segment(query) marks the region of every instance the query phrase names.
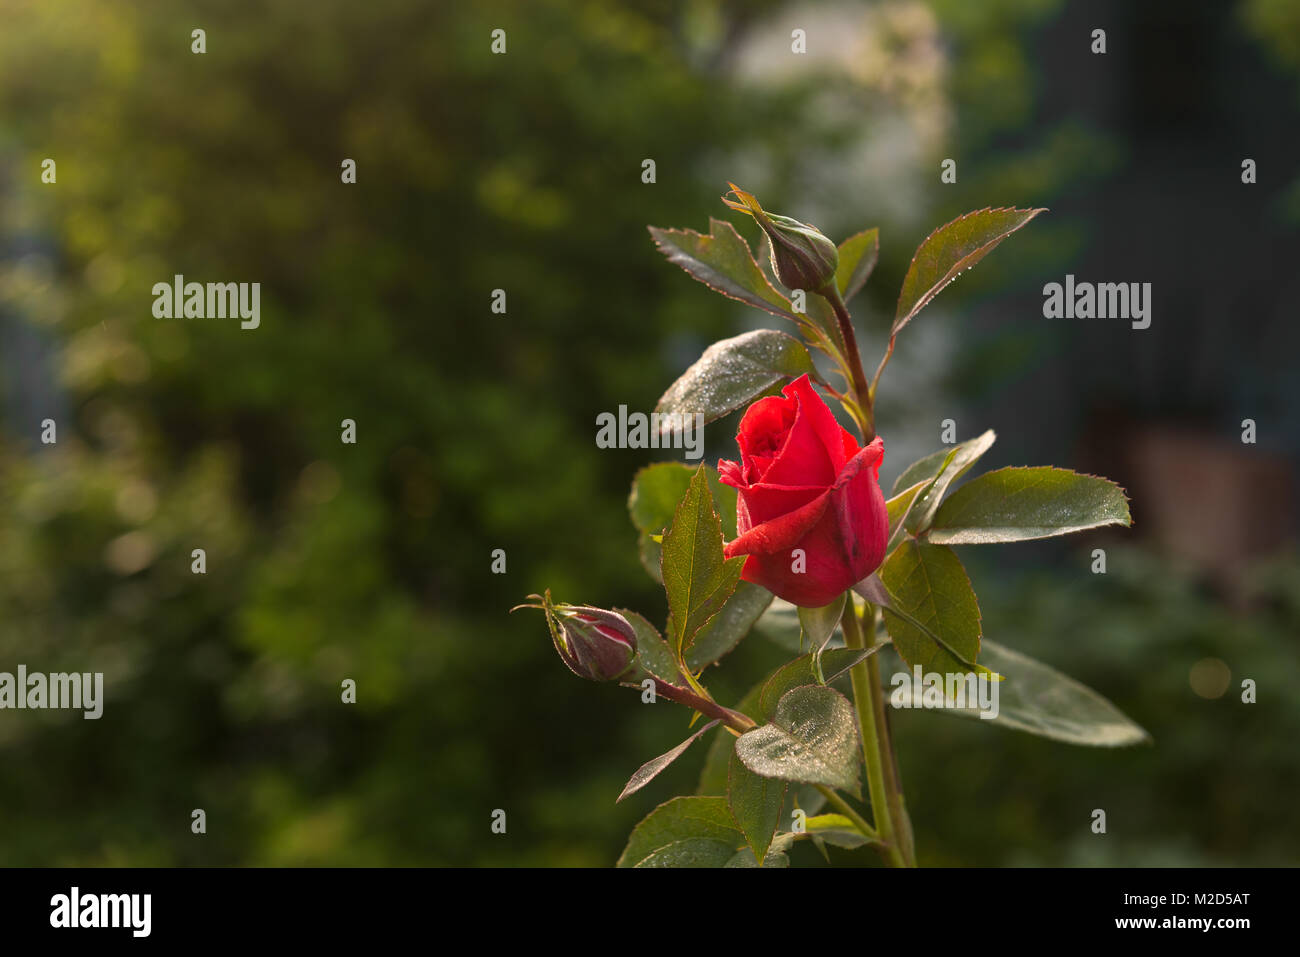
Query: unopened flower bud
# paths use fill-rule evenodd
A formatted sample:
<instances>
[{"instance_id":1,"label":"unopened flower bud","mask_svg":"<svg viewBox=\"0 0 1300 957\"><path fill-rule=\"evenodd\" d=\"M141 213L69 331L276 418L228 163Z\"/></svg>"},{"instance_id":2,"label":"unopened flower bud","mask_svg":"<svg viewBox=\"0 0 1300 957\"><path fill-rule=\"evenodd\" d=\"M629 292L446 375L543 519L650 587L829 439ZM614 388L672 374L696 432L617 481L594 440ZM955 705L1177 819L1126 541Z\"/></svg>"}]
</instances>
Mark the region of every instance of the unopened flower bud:
<instances>
[{"instance_id":1,"label":"unopened flower bud","mask_svg":"<svg viewBox=\"0 0 1300 957\"><path fill-rule=\"evenodd\" d=\"M555 605L550 602L548 593L543 603L557 653L568 667L580 677L598 681L618 680L634 669L636 656L636 634L628 620L617 613L589 606Z\"/></svg>"},{"instance_id":2,"label":"unopened flower bud","mask_svg":"<svg viewBox=\"0 0 1300 957\"><path fill-rule=\"evenodd\" d=\"M835 280L838 263L838 250L834 243L817 228L784 216L769 213L763 209L755 197L731 183L731 188L739 201L723 196L723 202L729 207L751 215L769 237L772 249L771 262L778 279L788 288L817 292Z\"/></svg>"}]
</instances>

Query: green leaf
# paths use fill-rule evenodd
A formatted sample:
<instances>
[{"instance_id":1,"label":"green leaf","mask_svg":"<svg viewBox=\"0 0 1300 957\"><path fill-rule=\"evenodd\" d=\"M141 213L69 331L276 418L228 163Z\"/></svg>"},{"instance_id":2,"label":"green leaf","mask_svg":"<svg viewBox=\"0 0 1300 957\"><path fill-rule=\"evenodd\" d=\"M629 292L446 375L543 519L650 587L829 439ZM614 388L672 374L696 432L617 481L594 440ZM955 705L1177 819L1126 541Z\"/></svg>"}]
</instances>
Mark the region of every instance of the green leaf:
<instances>
[{"instance_id":1,"label":"green leaf","mask_svg":"<svg viewBox=\"0 0 1300 957\"><path fill-rule=\"evenodd\" d=\"M733 593L716 615L702 626L686 655L686 665L694 674L718 661L736 647L766 610L774 596L763 587L741 580Z\"/></svg>"},{"instance_id":2,"label":"green leaf","mask_svg":"<svg viewBox=\"0 0 1300 957\"><path fill-rule=\"evenodd\" d=\"M763 859L772 843L773 836L780 822L788 783L762 777L751 772L733 752L729 766L728 805L735 823L742 832L757 861Z\"/></svg>"},{"instance_id":3,"label":"green leaf","mask_svg":"<svg viewBox=\"0 0 1300 957\"><path fill-rule=\"evenodd\" d=\"M702 838L688 838L657 849L634 866L640 868L717 868L737 865L732 863L738 852L726 842Z\"/></svg>"},{"instance_id":4,"label":"green leaf","mask_svg":"<svg viewBox=\"0 0 1300 957\"><path fill-rule=\"evenodd\" d=\"M805 831L822 839L827 843L846 849L856 849L869 843L869 839L860 832L849 818L839 814L830 813L806 818Z\"/></svg>"},{"instance_id":5,"label":"green leaf","mask_svg":"<svg viewBox=\"0 0 1300 957\"><path fill-rule=\"evenodd\" d=\"M788 692L796 688L818 682L813 667L812 653L797 658L776 670L761 684L757 701L757 713L741 710L755 718L760 716L767 721L773 720L780 700ZM827 684L875 651L880 646L874 646L870 649L853 649L843 648L827 650L823 655L821 663Z\"/></svg>"},{"instance_id":6,"label":"green leaf","mask_svg":"<svg viewBox=\"0 0 1300 957\"><path fill-rule=\"evenodd\" d=\"M805 313L800 317L806 321L801 326L801 330L809 342L834 360L842 371L851 375L851 370L844 358L847 352L837 316L828 301L820 295L809 292L805 301Z\"/></svg>"},{"instance_id":7,"label":"green leaf","mask_svg":"<svg viewBox=\"0 0 1300 957\"><path fill-rule=\"evenodd\" d=\"M1075 745L1102 747L1120 747L1150 742L1151 736L1100 694L1046 664L984 638L981 651L983 662L1005 678L998 685L998 714L985 720L992 724ZM981 719L981 713L978 708L943 708L944 713Z\"/></svg>"},{"instance_id":8,"label":"green leaf","mask_svg":"<svg viewBox=\"0 0 1300 957\"><path fill-rule=\"evenodd\" d=\"M889 541L893 540L901 522L908 513L916 496L931 483L932 479L919 481L890 498L886 504L890 532Z\"/></svg>"},{"instance_id":9,"label":"green leaf","mask_svg":"<svg viewBox=\"0 0 1300 957\"><path fill-rule=\"evenodd\" d=\"M866 649L850 648L841 648L828 650L823 654L821 662L825 681L828 685L844 675L855 665L880 649L883 645L874 645Z\"/></svg>"},{"instance_id":10,"label":"green leaf","mask_svg":"<svg viewBox=\"0 0 1300 957\"><path fill-rule=\"evenodd\" d=\"M796 808L802 809L807 816L813 816L819 813L827 803L826 795L814 785L800 784L789 790L787 797L786 807L783 812L784 820L793 822L793 813Z\"/></svg>"},{"instance_id":11,"label":"green leaf","mask_svg":"<svg viewBox=\"0 0 1300 957\"><path fill-rule=\"evenodd\" d=\"M816 682L810 653L775 669L752 687L733 709L762 721L770 721L782 694L793 688ZM728 789L729 765L736 738L729 733L713 736L696 791L700 795L725 795ZM859 660L876 650L878 646L868 650L838 648L825 651L822 662L827 683L833 681ZM800 805L811 812L821 807L824 797L814 789L806 788L800 798ZM796 641L799 628L793 605L789 605ZM770 698L770 707L762 703L779 686L779 693ZM777 675L784 675L778 685Z\"/></svg>"},{"instance_id":12,"label":"green leaf","mask_svg":"<svg viewBox=\"0 0 1300 957\"><path fill-rule=\"evenodd\" d=\"M941 449L927 455L908 466L894 482L891 493L896 497L904 490L918 484L927 484L934 479L942 469L953 449L949 447Z\"/></svg>"},{"instance_id":13,"label":"green leaf","mask_svg":"<svg viewBox=\"0 0 1300 957\"><path fill-rule=\"evenodd\" d=\"M818 684L817 679L812 667L813 656L810 652L797 658L774 671L760 686L756 710L748 713L753 718L763 723L770 723L774 721L781 699L788 693L797 688ZM837 649L835 653L844 654L849 649Z\"/></svg>"},{"instance_id":14,"label":"green leaf","mask_svg":"<svg viewBox=\"0 0 1300 957\"><path fill-rule=\"evenodd\" d=\"M975 438L959 444L946 452L941 466L930 485L917 496L905 519L907 531L917 534L928 528L943 498L952 483L965 474L994 443L996 435L990 430Z\"/></svg>"},{"instance_id":15,"label":"green leaf","mask_svg":"<svg viewBox=\"0 0 1300 957\"><path fill-rule=\"evenodd\" d=\"M705 422L712 422L746 405L782 381L795 379L805 374L819 381L812 359L804 345L792 336L776 330L760 329L714 343L661 397L656 408L656 413L692 416L701 412ZM670 419L667 425L661 425L661 432L671 430L673 423Z\"/></svg>"},{"instance_id":16,"label":"green leaf","mask_svg":"<svg viewBox=\"0 0 1300 957\"><path fill-rule=\"evenodd\" d=\"M745 557L724 558L721 525L709 491L706 467L701 465L692 478L688 491L677 508L672 525L663 538L661 568L671 618L669 637L679 659L689 652L696 635L704 623L719 612L736 587Z\"/></svg>"},{"instance_id":17,"label":"green leaf","mask_svg":"<svg viewBox=\"0 0 1300 957\"><path fill-rule=\"evenodd\" d=\"M678 462L654 463L639 470L634 478L628 502L631 520L638 530L658 534L671 524L676 508L686 493L697 468ZM736 534L737 493L735 489L721 483L716 471L710 466L704 464L709 480L710 489L727 539L734 538Z\"/></svg>"},{"instance_id":18,"label":"green leaf","mask_svg":"<svg viewBox=\"0 0 1300 957\"><path fill-rule=\"evenodd\" d=\"M736 737L728 733L715 735L710 745L696 790L698 795L726 795L729 785L729 765ZM741 713L753 716L757 719L759 704L759 695L766 678L753 687L733 708Z\"/></svg>"},{"instance_id":19,"label":"green leaf","mask_svg":"<svg viewBox=\"0 0 1300 957\"><path fill-rule=\"evenodd\" d=\"M776 598L755 625L755 630L782 648L794 653L801 653L804 649L803 629L799 618L798 607L782 599ZM841 632L837 626L830 643L829 647L841 646L843 641Z\"/></svg>"},{"instance_id":20,"label":"green leaf","mask_svg":"<svg viewBox=\"0 0 1300 957\"><path fill-rule=\"evenodd\" d=\"M649 535L641 532L638 536L638 558L643 567L656 582L662 585L662 574L660 569L661 559L661 546Z\"/></svg>"},{"instance_id":21,"label":"green leaf","mask_svg":"<svg viewBox=\"0 0 1300 957\"><path fill-rule=\"evenodd\" d=\"M903 283L890 336L896 334L926 305L961 273L977 263L1003 240L1045 209L1024 210L1004 208L979 210L964 215L935 230L917 249Z\"/></svg>"},{"instance_id":22,"label":"green leaf","mask_svg":"<svg viewBox=\"0 0 1300 957\"><path fill-rule=\"evenodd\" d=\"M781 699L772 722L745 733L735 743L736 756L754 773L767 777L822 785L857 792L860 741L853 708L845 697L832 689L817 685L808 685L788 691Z\"/></svg>"},{"instance_id":23,"label":"green leaf","mask_svg":"<svg viewBox=\"0 0 1300 957\"><path fill-rule=\"evenodd\" d=\"M687 860L698 859L698 855L709 856L707 848L679 849L653 863L658 866L722 866L745 842L743 834L735 827L725 797L701 796L685 796L671 799L650 812L632 831L627 844L617 863L617 867L655 866L648 862L657 853L684 841L707 841L727 846L729 852L724 859L713 865L670 864L665 862L679 856Z\"/></svg>"},{"instance_id":24,"label":"green leaf","mask_svg":"<svg viewBox=\"0 0 1300 957\"><path fill-rule=\"evenodd\" d=\"M615 802L620 802L626 797L642 788L677 759L700 736L721 722L718 718L707 724L688 738L667 752L642 765L632 776Z\"/></svg>"},{"instance_id":25,"label":"green leaf","mask_svg":"<svg viewBox=\"0 0 1300 957\"><path fill-rule=\"evenodd\" d=\"M799 606L797 612L800 624L811 648L818 651L828 642L839 624L844 607L847 593L842 593L828 605L814 608Z\"/></svg>"},{"instance_id":26,"label":"green leaf","mask_svg":"<svg viewBox=\"0 0 1300 957\"><path fill-rule=\"evenodd\" d=\"M631 520L639 532L638 548L642 563L654 579L662 584L661 561L661 547L651 536L660 534L672 521L676 508L688 490L695 469L679 462L662 462L643 467L634 477L628 503ZM729 539L736 537L737 490L721 483L715 470L705 464L714 501L725 536Z\"/></svg>"},{"instance_id":27,"label":"green leaf","mask_svg":"<svg viewBox=\"0 0 1300 957\"><path fill-rule=\"evenodd\" d=\"M677 683L680 679L679 669L672 651L654 626L639 613L626 609L617 608L612 609L625 617L633 627L637 642L637 661L646 672L669 683Z\"/></svg>"},{"instance_id":28,"label":"green leaf","mask_svg":"<svg viewBox=\"0 0 1300 957\"><path fill-rule=\"evenodd\" d=\"M801 627L813 653L813 669L819 683L824 683L821 678L821 656L839 626L848 592L841 594L829 604L817 608L799 606L798 613Z\"/></svg>"},{"instance_id":29,"label":"green leaf","mask_svg":"<svg viewBox=\"0 0 1300 957\"><path fill-rule=\"evenodd\" d=\"M967 673L974 669L980 646L981 622L977 599L961 562L951 548L907 539L889 556L877 574L892 597L892 608L884 609L884 622L898 652L910 666L920 665L925 673ZM894 612L901 612L916 621L910 622Z\"/></svg>"},{"instance_id":30,"label":"green leaf","mask_svg":"<svg viewBox=\"0 0 1300 957\"><path fill-rule=\"evenodd\" d=\"M1106 479L1051 467L1015 468L999 469L977 477L955 491L938 510L927 538L934 543L971 544L1020 541L1064 534L1107 525L1131 525L1127 499L1121 487Z\"/></svg>"},{"instance_id":31,"label":"green leaf","mask_svg":"<svg viewBox=\"0 0 1300 957\"><path fill-rule=\"evenodd\" d=\"M848 303L864 285L876 265L879 249L879 229L873 228L851 236L838 246L839 261L836 273L836 283L844 302Z\"/></svg>"},{"instance_id":32,"label":"green leaf","mask_svg":"<svg viewBox=\"0 0 1300 957\"><path fill-rule=\"evenodd\" d=\"M733 867L744 868L754 868L758 866L754 852L749 847L745 847L736 853L724 866L729 868ZM789 868L789 859L784 850L779 850L774 846L764 858L762 868Z\"/></svg>"},{"instance_id":33,"label":"green leaf","mask_svg":"<svg viewBox=\"0 0 1300 957\"><path fill-rule=\"evenodd\" d=\"M703 235L694 231L648 227L657 247L669 260L717 292L786 319L801 321L792 311L790 301L769 282L755 260L749 246L729 222L710 218L710 235Z\"/></svg>"},{"instance_id":34,"label":"green leaf","mask_svg":"<svg viewBox=\"0 0 1300 957\"><path fill-rule=\"evenodd\" d=\"M776 598L755 625L755 630L782 648L795 653L801 653L803 649L802 627L799 621L797 606L782 599Z\"/></svg>"}]
</instances>

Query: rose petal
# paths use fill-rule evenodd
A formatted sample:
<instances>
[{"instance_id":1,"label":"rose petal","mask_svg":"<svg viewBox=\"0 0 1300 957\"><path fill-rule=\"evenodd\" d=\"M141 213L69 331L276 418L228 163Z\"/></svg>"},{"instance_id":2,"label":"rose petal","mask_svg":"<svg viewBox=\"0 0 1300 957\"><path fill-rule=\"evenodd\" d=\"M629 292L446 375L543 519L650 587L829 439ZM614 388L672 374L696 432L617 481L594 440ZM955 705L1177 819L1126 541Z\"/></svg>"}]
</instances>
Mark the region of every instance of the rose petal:
<instances>
[{"instance_id":1,"label":"rose petal","mask_svg":"<svg viewBox=\"0 0 1300 957\"><path fill-rule=\"evenodd\" d=\"M717 468L720 482L737 489L745 488L741 465L731 460L719 460Z\"/></svg>"},{"instance_id":2,"label":"rose petal","mask_svg":"<svg viewBox=\"0 0 1300 957\"><path fill-rule=\"evenodd\" d=\"M796 546L800 539L811 531L820 519L826 508L830 498L830 490L820 493L818 498L795 510L779 517L753 526L724 547L724 553L727 558L742 554L770 554L787 551Z\"/></svg>"},{"instance_id":3,"label":"rose petal","mask_svg":"<svg viewBox=\"0 0 1300 957\"><path fill-rule=\"evenodd\" d=\"M744 477L747 484L759 481L770 462L784 444L786 436L795 420L795 406L787 399L777 396L770 396L759 400L751 405L742 418L737 435L737 444L740 450Z\"/></svg>"},{"instance_id":4,"label":"rose petal","mask_svg":"<svg viewBox=\"0 0 1300 957\"><path fill-rule=\"evenodd\" d=\"M746 487L743 491L748 513L754 523L759 524L783 516L808 504L828 490L824 487L812 486L791 487L760 483ZM751 525L740 528L738 524L738 532L742 535Z\"/></svg>"},{"instance_id":5,"label":"rose petal","mask_svg":"<svg viewBox=\"0 0 1300 957\"><path fill-rule=\"evenodd\" d=\"M823 605L873 571L883 559L888 529L886 508L876 475L883 456L883 442L877 439L853 455L831 488L806 504L750 528L726 547L726 555L747 554L741 577L765 587L784 599L809 608ZM766 504L778 504L781 496L807 495L807 490L760 488L760 495L772 496ZM795 547L804 551L804 571L793 571ZM753 487L743 494L753 496Z\"/></svg>"},{"instance_id":6,"label":"rose petal","mask_svg":"<svg viewBox=\"0 0 1300 957\"><path fill-rule=\"evenodd\" d=\"M771 465L760 473L759 478L766 483L791 486L810 485L828 486L835 480L842 452L841 428L829 408L813 388L807 375L803 375L785 387L782 392L797 410L782 446Z\"/></svg>"}]
</instances>

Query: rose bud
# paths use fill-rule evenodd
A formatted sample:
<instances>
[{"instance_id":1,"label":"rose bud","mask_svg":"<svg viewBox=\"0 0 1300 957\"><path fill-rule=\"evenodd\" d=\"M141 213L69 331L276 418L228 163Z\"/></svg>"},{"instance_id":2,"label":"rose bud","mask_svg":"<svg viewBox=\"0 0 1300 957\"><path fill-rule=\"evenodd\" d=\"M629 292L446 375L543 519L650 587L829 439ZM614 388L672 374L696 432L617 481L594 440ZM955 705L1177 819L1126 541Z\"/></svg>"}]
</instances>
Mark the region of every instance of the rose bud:
<instances>
[{"instance_id":1,"label":"rose bud","mask_svg":"<svg viewBox=\"0 0 1300 957\"><path fill-rule=\"evenodd\" d=\"M829 283L834 282L838 265L838 251L834 243L814 226L802 223L791 218L766 212L753 195L729 183L740 202L723 197L723 202L729 207L749 214L755 219L771 241L771 262L778 279L788 288L817 292Z\"/></svg>"},{"instance_id":2,"label":"rose bud","mask_svg":"<svg viewBox=\"0 0 1300 957\"><path fill-rule=\"evenodd\" d=\"M725 546L725 556L747 555L741 578L762 586L798 606L822 607L875 570L884 558L889 520L877 473L883 457L883 441L877 437L864 447L838 423L805 374L785 387L782 396L768 396L753 403L742 417L737 438L742 462L719 461L720 480L738 490L738 537Z\"/></svg>"},{"instance_id":3,"label":"rose bud","mask_svg":"<svg viewBox=\"0 0 1300 957\"><path fill-rule=\"evenodd\" d=\"M633 670L636 657L636 637L632 625L620 614L590 606L550 605L549 597L544 607L557 653L569 668L580 677L598 681L616 680Z\"/></svg>"}]
</instances>

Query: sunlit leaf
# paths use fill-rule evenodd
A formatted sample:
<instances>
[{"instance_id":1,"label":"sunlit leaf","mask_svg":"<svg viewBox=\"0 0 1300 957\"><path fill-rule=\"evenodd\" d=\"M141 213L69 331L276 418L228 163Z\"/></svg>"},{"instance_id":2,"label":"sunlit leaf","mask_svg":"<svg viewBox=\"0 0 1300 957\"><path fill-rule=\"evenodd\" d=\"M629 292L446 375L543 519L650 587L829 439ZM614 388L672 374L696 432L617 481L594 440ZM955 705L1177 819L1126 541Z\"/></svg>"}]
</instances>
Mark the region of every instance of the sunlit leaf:
<instances>
[{"instance_id":1,"label":"sunlit leaf","mask_svg":"<svg viewBox=\"0 0 1300 957\"><path fill-rule=\"evenodd\" d=\"M864 285L871 274L876 264L879 250L879 229L873 228L856 234L843 241L838 247L839 261L836 274L836 283L844 302L848 303Z\"/></svg>"},{"instance_id":2,"label":"sunlit leaf","mask_svg":"<svg viewBox=\"0 0 1300 957\"><path fill-rule=\"evenodd\" d=\"M681 416L688 416L689 427L694 427L694 414L702 414L705 422L711 422L747 405L777 384L806 374L818 378L812 359L804 345L788 334L776 330L760 329L715 343L666 391L659 401L655 412L679 418L665 420L660 432L682 427Z\"/></svg>"},{"instance_id":3,"label":"sunlit leaf","mask_svg":"<svg viewBox=\"0 0 1300 957\"><path fill-rule=\"evenodd\" d=\"M971 468L994 443L996 436L991 429L979 436L957 445L945 452L931 484L926 489L919 493L906 518L906 530L915 534L928 528L944 497L951 485ZM916 469L922 463L918 463L911 468ZM927 462L932 456L921 461Z\"/></svg>"},{"instance_id":4,"label":"sunlit leaf","mask_svg":"<svg viewBox=\"0 0 1300 957\"><path fill-rule=\"evenodd\" d=\"M857 790L860 743L855 715L851 703L837 691L820 685L808 685L791 690L782 697L772 722L745 733L735 743L736 756L754 773L783 780L809 783L853 791Z\"/></svg>"},{"instance_id":5,"label":"sunlit leaf","mask_svg":"<svg viewBox=\"0 0 1300 957\"><path fill-rule=\"evenodd\" d=\"M672 522L677 505L685 495L696 469L679 462L662 462L643 467L634 477L628 503L630 517L639 534L638 540L639 556L643 565L655 580L662 583L660 544L653 539L653 535L660 535ZM709 465L704 466L725 537L729 540L735 537L737 493L735 489L720 482L716 471Z\"/></svg>"},{"instance_id":6,"label":"sunlit leaf","mask_svg":"<svg viewBox=\"0 0 1300 957\"><path fill-rule=\"evenodd\" d=\"M765 611L774 598L771 593L761 586L741 580L719 612L700 628L686 655L686 666L693 672L698 672L705 667L718 661L735 648Z\"/></svg>"},{"instance_id":7,"label":"sunlit leaf","mask_svg":"<svg viewBox=\"0 0 1300 957\"><path fill-rule=\"evenodd\" d=\"M669 641L680 658L687 653L702 625L719 612L736 587L745 557L724 558L721 524L714 507L705 467L701 466L692 477L688 490L676 510L672 525L663 537L661 567L670 615Z\"/></svg>"},{"instance_id":8,"label":"sunlit leaf","mask_svg":"<svg viewBox=\"0 0 1300 957\"><path fill-rule=\"evenodd\" d=\"M1009 235L1019 229L1045 209L983 209L968 213L935 230L917 249L902 286L891 334L896 334L936 295L962 273L978 262Z\"/></svg>"},{"instance_id":9,"label":"sunlit leaf","mask_svg":"<svg viewBox=\"0 0 1300 957\"><path fill-rule=\"evenodd\" d=\"M950 548L907 539L893 552L878 571L879 579L888 590L894 604L884 610L884 622L897 650L910 666L922 666L923 672L966 673L972 670L980 649L981 621L977 599L961 562ZM910 622L896 612L900 612L915 620Z\"/></svg>"},{"instance_id":10,"label":"sunlit leaf","mask_svg":"<svg viewBox=\"0 0 1300 957\"><path fill-rule=\"evenodd\" d=\"M981 709L976 707L938 709L945 713L980 719L992 724L1075 745L1102 747L1118 747L1150 742L1150 735L1099 693L1049 666L986 638L982 640L981 657L984 663L1005 679L997 683L998 696L996 717L981 719Z\"/></svg>"},{"instance_id":11,"label":"sunlit leaf","mask_svg":"<svg viewBox=\"0 0 1300 957\"><path fill-rule=\"evenodd\" d=\"M770 283L755 261L749 246L729 222L710 218L710 234L705 235L686 229L648 228L658 248L673 262L695 278L721 294L764 310L778 316L798 322L799 318L792 312L789 300Z\"/></svg>"},{"instance_id":12,"label":"sunlit leaf","mask_svg":"<svg viewBox=\"0 0 1300 957\"><path fill-rule=\"evenodd\" d=\"M616 803L642 788L683 754L695 740L720 723L716 718L704 726L688 738L667 752L645 763L632 776L616 800Z\"/></svg>"},{"instance_id":13,"label":"sunlit leaf","mask_svg":"<svg viewBox=\"0 0 1300 957\"><path fill-rule=\"evenodd\" d=\"M972 544L1019 541L1061 535L1102 526L1131 524L1127 498L1120 487L1106 479L1051 467L1015 468L998 469L975 478L954 492L937 511L927 538L933 543Z\"/></svg>"},{"instance_id":14,"label":"sunlit leaf","mask_svg":"<svg viewBox=\"0 0 1300 957\"><path fill-rule=\"evenodd\" d=\"M624 850L617 863L617 867L654 866L723 866L745 843L744 837L734 824L724 796L684 796L674 798L657 807L634 828ZM721 857L721 849L704 846L670 849L684 842L709 842L729 851ZM715 855L720 858L713 864L697 862L712 859Z\"/></svg>"}]
</instances>

